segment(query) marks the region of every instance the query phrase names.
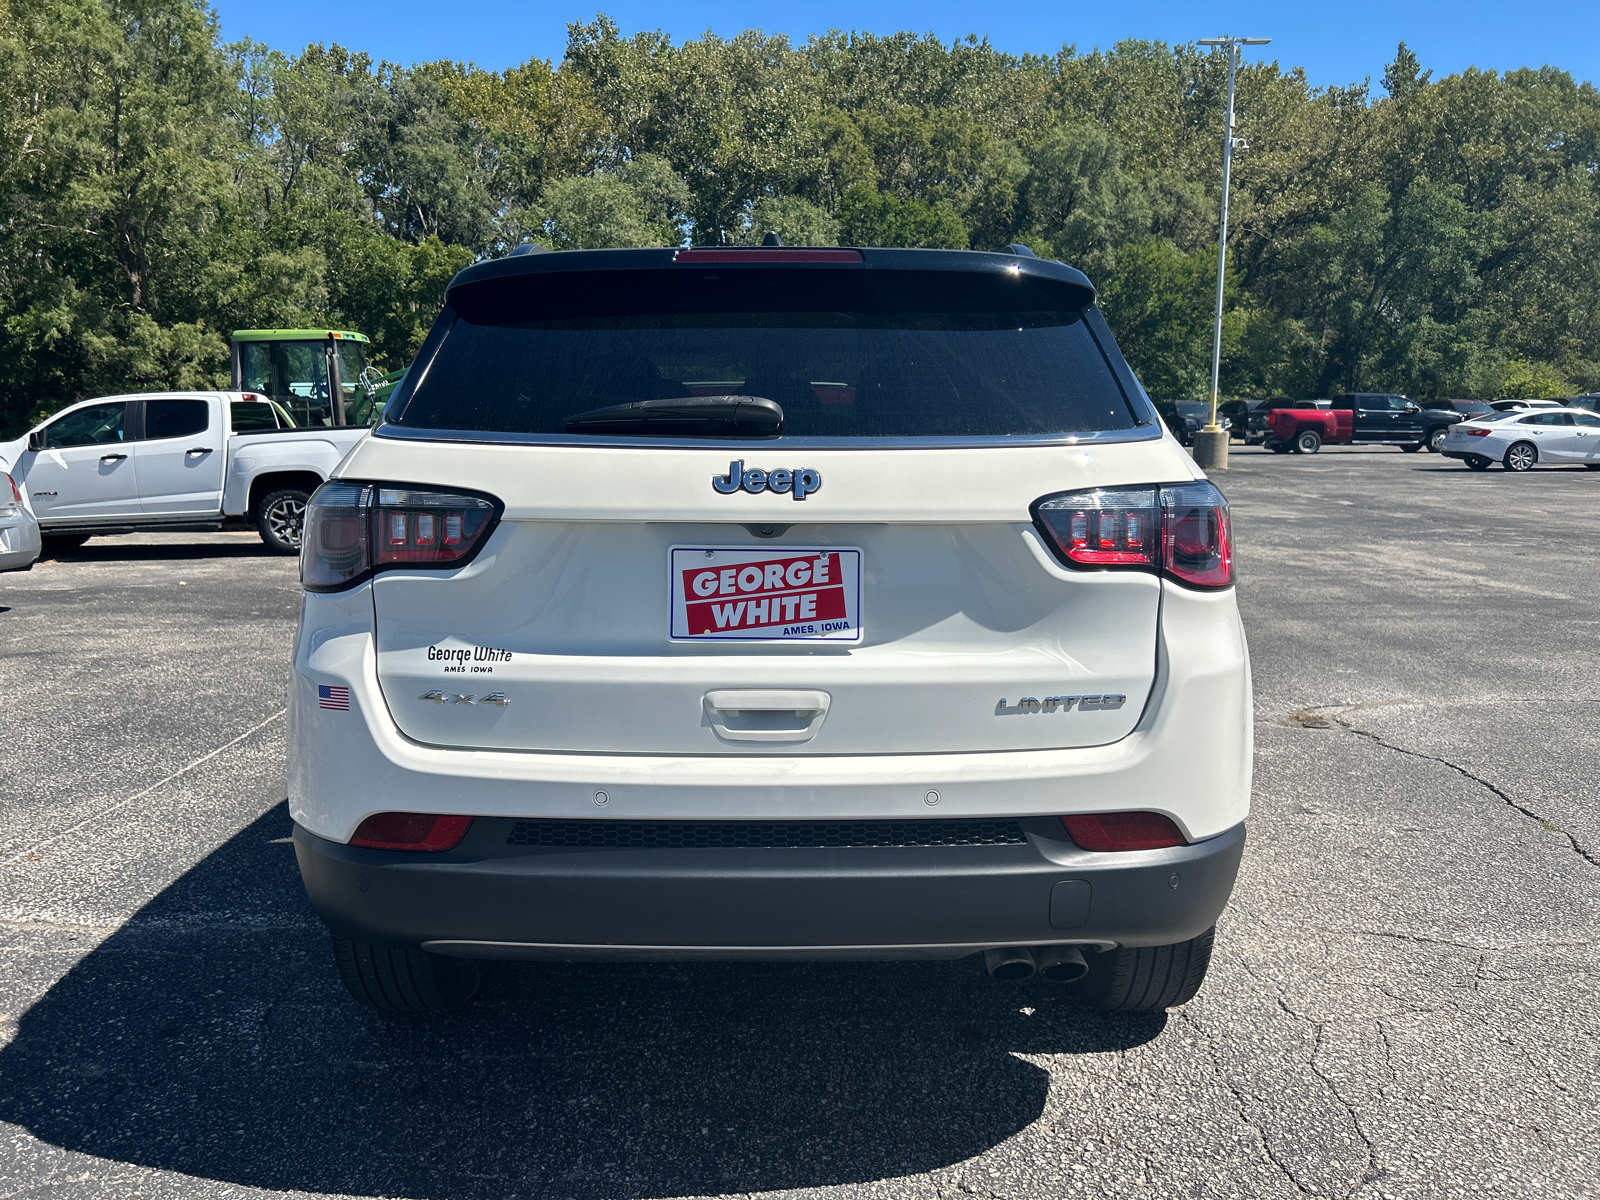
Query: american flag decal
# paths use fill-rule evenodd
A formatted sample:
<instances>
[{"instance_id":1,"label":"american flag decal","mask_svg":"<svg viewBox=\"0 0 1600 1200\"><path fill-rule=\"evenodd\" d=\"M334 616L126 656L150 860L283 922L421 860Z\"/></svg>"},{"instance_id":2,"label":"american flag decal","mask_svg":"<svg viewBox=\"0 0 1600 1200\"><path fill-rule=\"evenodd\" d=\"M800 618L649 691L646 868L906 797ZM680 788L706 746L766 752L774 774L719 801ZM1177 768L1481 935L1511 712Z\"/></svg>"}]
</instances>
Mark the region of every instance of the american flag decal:
<instances>
[{"instance_id":1,"label":"american flag decal","mask_svg":"<svg viewBox=\"0 0 1600 1200\"><path fill-rule=\"evenodd\" d=\"M323 709L341 711L349 711L349 688L342 686L318 685L319 708Z\"/></svg>"}]
</instances>

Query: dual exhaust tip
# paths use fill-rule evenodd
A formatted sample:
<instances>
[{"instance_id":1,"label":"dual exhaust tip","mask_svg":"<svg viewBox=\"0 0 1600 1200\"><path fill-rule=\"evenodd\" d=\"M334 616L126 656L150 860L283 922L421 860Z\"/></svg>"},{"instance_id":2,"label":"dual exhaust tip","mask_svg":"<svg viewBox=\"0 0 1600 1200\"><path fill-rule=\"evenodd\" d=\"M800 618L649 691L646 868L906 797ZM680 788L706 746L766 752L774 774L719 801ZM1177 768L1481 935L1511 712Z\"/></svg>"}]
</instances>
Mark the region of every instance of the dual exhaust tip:
<instances>
[{"instance_id":1,"label":"dual exhaust tip","mask_svg":"<svg viewBox=\"0 0 1600 1200\"><path fill-rule=\"evenodd\" d=\"M1051 983L1067 984L1081 980L1088 973L1088 964L1079 947L1070 945L1055 946L990 948L984 952L986 969L993 978L1012 981L1025 979L1037 974Z\"/></svg>"}]
</instances>

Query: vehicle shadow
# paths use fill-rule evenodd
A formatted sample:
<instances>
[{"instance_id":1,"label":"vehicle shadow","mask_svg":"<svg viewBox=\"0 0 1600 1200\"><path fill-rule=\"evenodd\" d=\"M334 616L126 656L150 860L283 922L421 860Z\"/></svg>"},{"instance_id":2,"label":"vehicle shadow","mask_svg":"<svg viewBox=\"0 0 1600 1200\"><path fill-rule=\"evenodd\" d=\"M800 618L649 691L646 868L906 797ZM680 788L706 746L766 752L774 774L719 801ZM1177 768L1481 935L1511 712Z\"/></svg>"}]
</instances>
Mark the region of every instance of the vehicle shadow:
<instances>
[{"instance_id":1,"label":"vehicle shadow","mask_svg":"<svg viewBox=\"0 0 1600 1200\"><path fill-rule=\"evenodd\" d=\"M1074 1008L1044 984L996 984L973 959L952 963L761 965L499 965L481 1001L459 1016L386 1020L350 1002L334 978L325 938L300 889L282 804L204 859L78 964L21 1018L16 1038L0 1052L0 1116L53 1145L117 1161L254 1187L404 1197L637 1197L811 1188L930 1171L979 1155L1038 1120L1047 1102L1048 1076L1017 1053L1105 1053L1139 1045L1160 1035L1165 1015L1111 1017Z\"/></svg>"},{"instance_id":2,"label":"vehicle shadow","mask_svg":"<svg viewBox=\"0 0 1600 1200\"><path fill-rule=\"evenodd\" d=\"M1487 478L1499 478L1504 477L1523 478L1536 476L1586 474L1588 470L1583 463L1568 463L1540 464L1528 471L1518 472L1506 470L1497 461L1486 471L1473 471L1460 462L1420 464L1412 468L1413 472L1430 473L1453 473L1463 475L1474 475Z\"/></svg>"},{"instance_id":3,"label":"vehicle shadow","mask_svg":"<svg viewBox=\"0 0 1600 1200\"><path fill-rule=\"evenodd\" d=\"M223 539L189 542L158 542L125 540L115 534L92 539L78 547L52 547L48 540L39 561L57 561L65 563L173 561L196 561L218 559L251 559L275 557L253 533L250 537L232 536Z\"/></svg>"}]
</instances>

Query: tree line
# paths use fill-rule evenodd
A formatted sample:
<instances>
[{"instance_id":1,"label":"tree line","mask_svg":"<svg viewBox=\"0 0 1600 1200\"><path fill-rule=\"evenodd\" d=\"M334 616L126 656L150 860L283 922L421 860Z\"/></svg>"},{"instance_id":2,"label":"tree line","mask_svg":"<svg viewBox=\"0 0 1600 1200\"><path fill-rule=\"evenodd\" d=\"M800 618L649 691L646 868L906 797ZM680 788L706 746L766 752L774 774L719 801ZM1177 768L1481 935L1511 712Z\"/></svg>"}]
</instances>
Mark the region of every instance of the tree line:
<instances>
[{"instance_id":1,"label":"tree line","mask_svg":"<svg viewBox=\"0 0 1600 1200\"><path fill-rule=\"evenodd\" d=\"M750 243L775 230L789 243L996 248L1018 242L1087 271L1123 348L1155 397L1201 397L1208 391L1226 58L1194 45L1127 40L1104 52L1006 55L975 36L946 45L932 36L825 33L799 44L755 31L674 43L660 33L625 34L606 16L571 25L564 57L494 72L446 60L399 66L333 44L286 53L249 40L224 44L210 8L193 0L0 0L0 431L7 433L77 397L127 390L221 385L227 378L227 337L234 328L325 326L366 332L386 368L410 361L457 269L531 239L554 248ZM1230 397L1323 396L1347 390L1399 390L1416 398L1557 395L1600 386L1600 94L1556 67L1433 77L1403 44L1374 84L1313 88L1302 71L1260 61L1241 67L1230 237L1221 391Z\"/></svg>"}]
</instances>

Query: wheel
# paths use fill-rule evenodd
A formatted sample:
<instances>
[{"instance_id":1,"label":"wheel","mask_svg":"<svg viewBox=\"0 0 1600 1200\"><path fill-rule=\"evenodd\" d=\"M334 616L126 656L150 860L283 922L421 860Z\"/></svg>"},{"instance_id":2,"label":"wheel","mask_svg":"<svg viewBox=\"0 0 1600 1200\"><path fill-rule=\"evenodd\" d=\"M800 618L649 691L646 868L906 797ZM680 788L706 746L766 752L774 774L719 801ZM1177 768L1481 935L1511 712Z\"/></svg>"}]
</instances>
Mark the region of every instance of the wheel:
<instances>
[{"instance_id":1,"label":"wheel","mask_svg":"<svg viewBox=\"0 0 1600 1200\"><path fill-rule=\"evenodd\" d=\"M1506 470L1517 472L1528 471L1538 462L1538 454L1534 445L1527 442L1519 442L1512 445L1506 452L1502 461Z\"/></svg>"},{"instance_id":2,"label":"wheel","mask_svg":"<svg viewBox=\"0 0 1600 1200\"><path fill-rule=\"evenodd\" d=\"M42 534L40 558L51 557L77 549L84 545L91 535L87 534Z\"/></svg>"},{"instance_id":3,"label":"wheel","mask_svg":"<svg viewBox=\"0 0 1600 1200\"><path fill-rule=\"evenodd\" d=\"M1294 439L1293 448L1296 453L1316 454L1322 445L1322 437L1317 431L1307 429L1298 433Z\"/></svg>"},{"instance_id":4,"label":"wheel","mask_svg":"<svg viewBox=\"0 0 1600 1200\"><path fill-rule=\"evenodd\" d=\"M351 941L334 935L331 939L334 959L342 983L353 998L369 1008L390 1013L419 1013L447 1011L465 1005L479 989L482 976L480 964L473 960L451 958L412 949L398 949Z\"/></svg>"},{"instance_id":5,"label":"wheel","mask_svg":"<svg viewBox=\"0 0 1600 1200\"><path fill-rule=\"evenodd\" d=\"M1487 471L1492 464L1492 460L1483 456L1475 455L1469 455L1463 461L1468 468L1474 471Z\"/></svg>"},{"instance_id":6,"label":"wheel","mask_svg":"<svg viewBox=\"0 0 1600 1200\"><path fill-rule=\"evenodd\" d=\"M1428 450L1433 453L1439 453L1448 432L1449 426L1442 426L1433 430L1427 435L1426 442Z\"/></svg>"},{"instance_id":7,"label":"wheel","mask_svg":"<svg viewBox=\"0 0 1600 1200\"><path fill-rule=\"evenodd\" d=\"M1424 449L1425 443L1420 442L1412 444L1405 444L1401 446L1402 451L1406 453L1415 453Z\"/></svg>"},{"instance_id":8,"label":"wheel","mask_svg":"<svg viewBox=\"0 0 1600 1200\"><path fill-rule=\"evenodd\" d=\"M1081 1003L1108 1011L1125 1012L1157 1011L1182 1005L1193 998L1203 982L1211 958L1215 932L1214 926L1195 938L1172 945L1132 948L1122 946L1106 952L1085 954L1090 968L1083 981L1068 986Z\"/></svg>"},{"instance_id":9,"label":"wheel","mask_svg":"<svg viewBox=\"0 0 1600 1200\"><path fill-rule=\"evenodd\" d=\"M289 488L272 492L262 499L257 508L255 518L258 531L263 542L271 552L282 555L299 555L303 522L309 493L301 489Z\"/></svg>"}]
</instances>

